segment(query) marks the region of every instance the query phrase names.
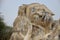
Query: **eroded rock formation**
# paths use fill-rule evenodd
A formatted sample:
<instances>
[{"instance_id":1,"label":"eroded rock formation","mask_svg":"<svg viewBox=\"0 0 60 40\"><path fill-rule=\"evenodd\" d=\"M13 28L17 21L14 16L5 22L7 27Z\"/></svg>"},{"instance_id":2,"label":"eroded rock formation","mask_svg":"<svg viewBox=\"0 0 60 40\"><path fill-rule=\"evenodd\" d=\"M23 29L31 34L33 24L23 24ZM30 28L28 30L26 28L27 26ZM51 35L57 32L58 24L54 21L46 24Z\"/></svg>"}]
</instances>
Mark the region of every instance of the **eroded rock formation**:
<instances>
[{"instance_id":1,"label":"eroded rock formation","mask_svg":"<svg viewBox=\"0 0 60 40\"><path fill-rule=\"evenodd\" d=\"M60 34L59 33L58 31L60 31L60 27L59 23L60 25L60 20L54 20L52 16L54 15L44 4L34 3L30 4L26 4L28 5L24 4L23 5L19 7L18 14L18 15L15 20L13 24L13 30L17 32L13 32L11 37L10 40L59 40L59 38L60 36L58 38L58 34L59 36Z\"/></svg>"}]
</instances>

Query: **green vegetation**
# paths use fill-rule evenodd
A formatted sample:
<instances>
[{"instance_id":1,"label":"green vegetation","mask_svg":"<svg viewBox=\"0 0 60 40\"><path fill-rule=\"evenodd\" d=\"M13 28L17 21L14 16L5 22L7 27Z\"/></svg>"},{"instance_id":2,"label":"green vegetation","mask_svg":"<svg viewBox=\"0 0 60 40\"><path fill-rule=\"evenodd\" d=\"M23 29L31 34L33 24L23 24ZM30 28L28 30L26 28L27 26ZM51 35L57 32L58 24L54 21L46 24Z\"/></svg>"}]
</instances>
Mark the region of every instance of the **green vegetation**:
<instances>
[{"instance_id":1,"label":"green vegetation","mask_svg":"<svg viewBox=\"0 0 60 40\"><path fill-rule=\"evenodd\" d=\"M12 33L12 31L11 33L12 27L5 25L4 20L1 16L0 14L0 40L9 40L10 37Z\"/></svg>"}]
</instances>

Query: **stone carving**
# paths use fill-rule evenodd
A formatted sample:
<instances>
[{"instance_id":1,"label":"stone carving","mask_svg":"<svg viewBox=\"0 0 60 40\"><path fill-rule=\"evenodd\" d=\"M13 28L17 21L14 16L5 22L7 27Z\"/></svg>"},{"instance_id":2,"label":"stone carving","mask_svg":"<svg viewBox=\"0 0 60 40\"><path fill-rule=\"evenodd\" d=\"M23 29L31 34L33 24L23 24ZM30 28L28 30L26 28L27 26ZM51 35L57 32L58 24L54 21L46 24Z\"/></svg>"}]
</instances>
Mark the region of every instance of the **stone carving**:
<instances>
[{"instance_id":1,"label":"stone carving","mask_svg":"<svg viewBox=\"0 0 60 40\"><path fill-rule=\"evenodd\" d=\"M35 3L31 3L33 4L25 5L25 4L19 7L18 14L18 15L15 20L13 24L13 30L16 31L12 33L10 40L58 40L57 36L58 38L58 32L60 29L59 30L60 26L59 23L60 25L60 21L58 20L55 21L52 16L55 15L43 4ZM59 35L60 35L60 34L59 33Z\"/></svg>"}]
</instances>

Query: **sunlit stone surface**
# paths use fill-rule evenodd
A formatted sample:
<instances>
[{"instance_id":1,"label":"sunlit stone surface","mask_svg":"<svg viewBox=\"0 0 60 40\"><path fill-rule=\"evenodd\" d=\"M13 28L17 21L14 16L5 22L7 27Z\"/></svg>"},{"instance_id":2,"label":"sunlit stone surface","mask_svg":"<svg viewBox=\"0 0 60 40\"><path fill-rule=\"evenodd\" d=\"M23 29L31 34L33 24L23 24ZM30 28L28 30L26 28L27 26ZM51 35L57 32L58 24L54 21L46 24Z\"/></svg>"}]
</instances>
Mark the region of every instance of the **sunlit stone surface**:
<instances>
[{"instance_id":1,"label":"sunlit stone surface","mask_svg":"<svg viewBox=\"0 0 60 40\"><path fill-rule=\"evenodd\" d=\"M43 4L35 3L31 3L33 4L23 4L23 5L19 7L18 14L18 15L15 20L13 24L13 30L16 31L12 33L10 40L60 40L60 20L54 20L52 16L54 16L54 14L50 11L52 10L50 10Z\"/></svg>"}]
</instances>

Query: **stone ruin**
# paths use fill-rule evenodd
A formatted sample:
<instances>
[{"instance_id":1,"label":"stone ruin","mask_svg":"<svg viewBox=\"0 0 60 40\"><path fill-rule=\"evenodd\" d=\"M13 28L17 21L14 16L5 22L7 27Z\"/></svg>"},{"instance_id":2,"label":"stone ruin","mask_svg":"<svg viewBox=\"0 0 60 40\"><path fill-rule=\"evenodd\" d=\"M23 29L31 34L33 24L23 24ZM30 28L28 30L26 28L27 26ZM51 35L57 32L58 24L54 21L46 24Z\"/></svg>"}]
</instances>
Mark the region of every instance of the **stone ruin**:
<instances>
[{"instance_id":1,"label":"stone ruin","mask_svg":"<svg viewBox=\"0 0 60 40\"><path fill-rule=\"evenodd\" d=\"M47 8L44 4L34 3L30 4L23 4L23 5L19 7L18 14L13 24L13 29L14 31L11 36L10 40L60 40L60 20L54 20L53 17L54 15L52 11Z\"/></svg>"}]
</instances>

